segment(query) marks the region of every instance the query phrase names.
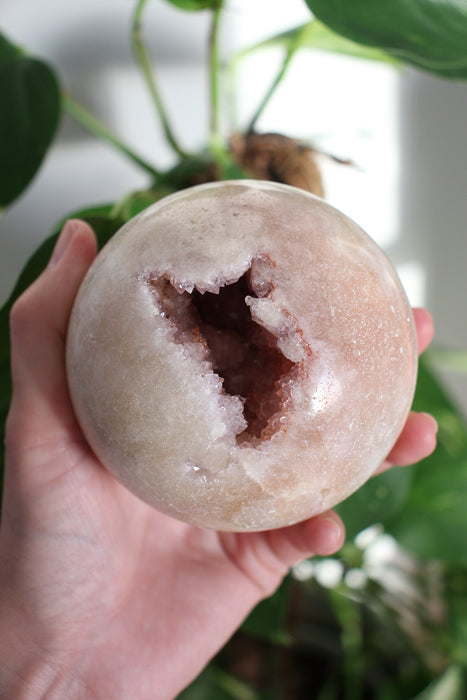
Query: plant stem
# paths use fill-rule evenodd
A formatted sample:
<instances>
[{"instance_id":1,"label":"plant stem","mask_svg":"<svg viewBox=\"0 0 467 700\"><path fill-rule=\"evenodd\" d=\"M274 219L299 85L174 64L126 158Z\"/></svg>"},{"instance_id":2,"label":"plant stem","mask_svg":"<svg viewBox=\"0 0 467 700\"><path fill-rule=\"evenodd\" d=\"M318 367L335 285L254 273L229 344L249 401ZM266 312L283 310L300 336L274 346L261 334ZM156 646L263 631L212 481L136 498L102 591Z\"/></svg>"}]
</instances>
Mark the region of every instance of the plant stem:
<instances>
[{"instance_id":1,"label":"plant stem","mask_svg":"<svg viewBox=\"0 0 467 700\"><path fill-rule=\"evenodd\" d=\"M219 29L222 10L222 1L220 1L213 11L213 15L209 40L209 65L211 118L210 123L210 141L211 149L214 153L218 153L223 150L220 130L219 89L219 80L221 69L221 65L219 53Z\"/></svg>"},{"instance_id":2,"label":"plant stem","mask_svg":"<svg viewBox=\"0 0 467 700\"><path fill-rule=\"evenodd\" d=\"M149 163L143 159L127 146L100 121L83 106L73 98L63 92L61 97L63 109L78 123L91 133L106 142L110 144L136 164L156 179L160 179L160 173Z\"/></svg>"},{"instance_id":3,"label":"plant stem","mask_svg":"<svg viewBox=\"0 0 467 700\"><path fill-rule=\"evenodd\" d=\"M281 82L288 68L296 49L295 46L290 48L287 52L280 68L278 72L254 114L247 128L246 133L250 134L254 131L256 124L266 107L269 103L276 89Z\"/></svg>"},{"instance_id":4,"label":"plant stem","mask_svg":"<svg viewBox=\"0 0 467 700\"><path fill-rule=\"evenodd\" d=\"M343 670L345 682L344 700L362 700L364 694L363 690L364 668L364 658L362 646L362 638L361 619L358 607L343 591L336 588L330 590L330 600L333 611L341 626L341 641L343 652Z\"/></svg>"},{"instance_id":5,"label":"plant stem","mask_svg":"<svg viewBox=\"0 0 467 700\"><path fill-rule=\"evenodd\" d=\"M159 92L151 62L142 37L142 16L147 0L138 0L133 16L132 29L132 42L134 51L155 108L157 115L161 122L164 134L167 141L177 155L184 159L188 158L188 155L179 145L170 125L168 117Z\"/></svg>"}]
</instances>

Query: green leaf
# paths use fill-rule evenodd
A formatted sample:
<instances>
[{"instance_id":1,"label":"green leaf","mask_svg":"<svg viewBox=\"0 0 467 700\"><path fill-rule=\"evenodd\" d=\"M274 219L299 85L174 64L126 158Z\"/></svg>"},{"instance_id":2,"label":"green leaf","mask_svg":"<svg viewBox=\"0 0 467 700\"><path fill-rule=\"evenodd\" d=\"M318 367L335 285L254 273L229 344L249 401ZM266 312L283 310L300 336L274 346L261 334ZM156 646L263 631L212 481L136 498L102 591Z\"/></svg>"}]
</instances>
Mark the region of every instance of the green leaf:
<instances>
[{"instance_id":1,"label":"green leaf","mask_svg":"<svg viewBox=\"0 0 467 700\"><path fill-rule=\"evenodd\" d=\"M461 668L457 665L453 664L436 680L431 683L422 693L418 694L414 700L465 700L465 687L463 675Z\"/></svg>"},{"instance_id":2,"label":"green leaf","mask_svg":"<svg viewBox=\"0 0 467 700\"><path fill-rule=\"evenodd\" d=\"M305 0L315 16L334 31L358 43L383 49L393 56L422 69L452 78L467 78L467 0L393 0L389 2L381 0Z\"/></svg>"},{"instance_id":3,"label":"green leaf","mask_svg":"<svg viewBox=\"0 0 467 700\"><path fill-rule=\"evenodd\" d=\"M291 579L287 577L279 588L273 595L262 601L256 606L242 625L242 631L271 643L281 645L288 644L291 640L289 632L287 630L287 617L291 593Z\"/></svg>"},{"instance_id":4,"label":"green leaf","mask_svg":"<svg viewBox=\"0 0 467 700\"><path fill-rule=\"evenodd\" d=\"M413 486L404 508L386 528L399 542L402 546L422 557L442 560L450 564L460 564L467 565L466 536L467 528L467 458L455 460L442 456L442 450L438 450L437 454L416 467Z\"/></svg>"},{"instance_id":5,"label":"green leaf","mask_svg":"<svg viewBox=\"0 0 467 700\"><path fill-rule=\"evenodd\" d=\"M440 348L436 348L429 351L428 359L434 370L439 369L444 369L458 373L467 374L467 350L452 350Z\"/></svg>"},{"instance_id":6,"label":"green leaf","mask_svg":"<svg viewBox=\"0 0 467 700\"><path fill-rule=\"evenodd\" d=\"M412 475L410 469L391 469L371 479L356 492L342 503L335 508L344 521L346 527L347 539L351 540L360 532L371 525L377 523L385 524L387 520L392 518L400 509L404 503L408 495L412 479Z\"/></svg>"},{"instance_id":7,"label":"green leaf","mask_svg":"<svg viewBox=\"0 0 467 700\"><path fill-rule=\"evenodd\" d=\"M213 181L235 179L243 179L252 177L236 163L229 152L224 150L216 154L217 160L208 152L201 152L190 157L180 161L169 170L161 174L158 183L158 188L173 192L195 185Z\"/></svg>"},{"instance_id":8,"label":"green leaf","mask_svg":"<svg viewBox=\"0 0 467 700\"><path fill-rule=\"evenodd\" d=\"M434 454L413 467L401 469L394 468L370 480L354 494L336 508L346 525L348 539L352 539L360 531L373 523L381 523L404 547L424 557L439 558L452 563L467 562L465 543L467 524L467 429L458 411L431 370L431 361L428 355L420 360L416 394L414 400L414 410L432 413L438 422L438 446Z\"/></svg>"},{"instance_id":9,"label":"green leaf","mask_svg":"<svg viewBox=\"0 0 467 700\"><path fill-rule=\"evenodd\" d=\"M420 365L418 384L414 406L416 410L430 411L439 422L438 447L432 455L414 467L412 486L404 506L391 521L386 523L386 529L399 541L402 546L423 557L439 559L451 564L467 564L466 534L467 530L467 430L457 410L424 361Z\"/></svg>"},{"instance_id":10,"label":"green leaf","mask_svg":"<svg viewBox=\"0 0 467 700\"><path fill-rule=\"evenodd\" d=\"M183 10L195 11L212 8L216 8L221 5L223 0L167 0L171 4Z\"/></svg>"},{"instance_id":11,"label":"green leaf","mask_svg":"<svg viewBox=\"0 0 467 700\"><path fill-rule=\"evenodd\" d=\"M55 232L41 244L26 264L22 271L10 297L0 310L0 439L3 446L5 423L11 398L10 353L9 330L9 316L11 308L14 302L21 294L39 275L45 268L48 262L60 230L61 224ZM97 237L99 248L103 246L124 222L119 218L111 218L112 205L78 211L68 218L79 218L88 222L94 230ZM1 489L4 454L2 449L0 455L0 491Z\"/></svg>"},{"instance_id":12,"label":"green leaf","mask_svg":"<svg viewBox=\"0 0 467 700\"><path fill-rule=\"evenodd\" d=\"M459 662L467 673L467 599L466 595L467 585L467 569L464 567L455 567L450 567L446 572L445 577L445 587L444 598L447 604L447 615L449 616L451 633L451 640L450 645L452 650L451 657ZM467 680L467 674L464 680Z\"/></svg>"},{"instance_id":13,"label":"green leaf","mask_svg":"<svg viewBox=\"0 0 467 700\"><path fill-rule=\"evenodd\" d=\"M150 189L131 192L116 203L111 212L111 218L119 218L126 222L157 201L177 190L167 185L157 185Z\"/></svg>"},{"instance_id":14,"label":"green leaf","mask_svg":"<svg viewBox=\"0 0 467 700\"><path fill-rule=\"evenodd\" d=\"M11 60L13 60L20 56L24 54L23 50L19 47L11 43L4 35L0 33L0 67L4 64Z\"/></svg>"},{"instance_id":15,"label":"green leaf","mask_svg":"<svg viewBox=\"0 0 467 700\"><path fill-rule=\"evenodd\" d=\"M184 159L175 164L172 168L161 175L161 184L175 191L191 186L200 182L205 182L209 180L215 179L215 175L216 165L208 153L202 153L195 155L187 159Z\"/></svg>"},{"instance_id":16,"label":"green leaf","mask_svg":"<svg viewBox=\"0 0 467 700\"><path fill-rule=\"evenodd\" d=\"M442 460L446 458L461 459L467 456L467 427L459 411L437 378L432 369L432 362L430 358L430 351L420 359L417 386L414 401L414 409L418 411L427 411L433 414L439 425L438 438L438 447L432 458Z\"/></svg>"},{"instance_id":17,"label":"green leaf","mask_svg":"<svg viewBox=\"0 0 467 700\"><path fill-rule=\"evenodd\" d=\"M260 696L255 691L242 681L211 663L190 686L179 695L176 700L260 700Z\"/></svg>"},{"instance_id":18,"label":"green leaf","mask_svg":"<svg viewBox=\"0 0 467 700\"><path fill-rule=\"evenodd\" d=\"M321 22L315 19L307 23L276 35L242 51L238 56L239 58L262 49L280 47L288 52L300 49L310 49L337 53L357 58L397 64L397 60L386 52L380 49L361 45L338 34Z\"/></svg>"},{"instance_id":19,"label":"green leaf","mask_svg":"<svg viewBox=\"0 0 467 700\"><path fill-rule=\"evenodd\" d=\"M53 72L45 63L27 56L0 34L0 207L6 207L27 187L39 168L56 132L60 113L60 100L58 84Z\"/></svg>"}]
</instances>

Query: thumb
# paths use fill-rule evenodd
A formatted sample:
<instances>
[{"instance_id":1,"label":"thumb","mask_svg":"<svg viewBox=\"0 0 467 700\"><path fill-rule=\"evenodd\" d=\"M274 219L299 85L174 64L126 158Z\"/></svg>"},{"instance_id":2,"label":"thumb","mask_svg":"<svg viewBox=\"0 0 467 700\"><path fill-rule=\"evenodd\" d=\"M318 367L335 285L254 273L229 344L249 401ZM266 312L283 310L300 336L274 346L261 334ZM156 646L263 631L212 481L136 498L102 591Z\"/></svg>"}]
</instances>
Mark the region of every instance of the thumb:
<instances>
[{"instance_id":1,"label":"thumb","mask_svg":"<svg viewBox=\"0 0 467 700\"><path fill-rule=\"evenodd\" d=\"M73 417L68 397L65 366L65 346L67 327L74 299L85 274L96 254L96 240L92 230L84 221L70 220L65 225L59 237L48 266L35 282L23 293L15 303L10 314L11 360L13 391L12 407L21 415L22 430L47 429L50 419Z\"/></svg>"}]
</instances>

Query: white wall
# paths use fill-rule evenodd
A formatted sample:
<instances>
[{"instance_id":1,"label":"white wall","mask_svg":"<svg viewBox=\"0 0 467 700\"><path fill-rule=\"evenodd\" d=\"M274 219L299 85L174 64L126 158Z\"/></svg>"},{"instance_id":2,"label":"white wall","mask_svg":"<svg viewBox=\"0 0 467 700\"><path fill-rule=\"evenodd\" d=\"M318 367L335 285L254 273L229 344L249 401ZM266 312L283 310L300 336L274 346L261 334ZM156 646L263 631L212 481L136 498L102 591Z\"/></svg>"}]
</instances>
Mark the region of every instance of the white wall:
<instances>
[{"instance_id":1,"label":"white wall","mask_svg":"<svg viewBox=\"0 0 467 700\"><path fill-rule=\"evenodd\" d=\"M467 350L467 131L467 82L448 81L415 71L406 71L401 83L400 138L401 164L400 190L401 222L400 246L395 252L396 261L403 258L418 261L424 270L426 279L425 303L434 315L436 331L435 344L450 349ZM467 376L443 372L443 377L453 396L467 415Z\"/></svg>"}]
</instances>

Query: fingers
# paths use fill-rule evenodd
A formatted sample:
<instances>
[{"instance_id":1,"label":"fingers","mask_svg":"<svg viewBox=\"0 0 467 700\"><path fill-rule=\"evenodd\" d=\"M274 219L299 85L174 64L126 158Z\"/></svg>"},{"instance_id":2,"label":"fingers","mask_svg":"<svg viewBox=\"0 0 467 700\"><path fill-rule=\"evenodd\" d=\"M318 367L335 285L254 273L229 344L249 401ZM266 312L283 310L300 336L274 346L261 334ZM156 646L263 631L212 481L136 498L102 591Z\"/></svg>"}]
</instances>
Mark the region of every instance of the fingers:
<instances>
[{"instance_id":1,"label":"fingers","mask_svg":"<svg viewBox=\"0 0 467 700\"><path fill-rule=\"evenodd\" d=\"M416 463L430 455L434 450L436 446L436 436L438 427L435 419L430 415L426 413L418 413L412 412L409 416L402 432L398 440L388 456L386 462L392 465L402 466Z\"/></svg>"},{"instance_id":2,"label":"fingers","mask_svg":"<svg viewBox=\"0 0 467 700\"><path fill-rule=\"evenodd\" d=\"M72 220L66 224L59 237L48 267L14 304L10 318L13 395L16 404L20 403L23 417L40 417L42 426L50 410L55 414L62 412L68 399L65 371L65 341L68 322L75 296L86 272L96 253L96 241L92 230L84 221Z\"/></svg>"},{"instance_id":3,"label":"fingers","mask_svg":"<svg viewBox=\"0 0 467 700\"><path fill-rule=\"evenodd\" d=\"M413 314L417 333L418 351L420 355L428 346L433 339L434 329L433 320L430 313L426 309L418 308L413 308Z\"/></svg>"},{"instance_id":4,"label":"fingers","mask_svg":"<svg viewBox=\"0 0 467 700\"><path fill-rule=\"evenodd\" d=\"M291 526L268 531L245 533L218 533L225 553L238 570L249 578L262 597L271 594L277 587L289 569L300 561L316 554L325 556L333 554L341 548L345 539L345 528L339 516L331 510L322 514Z\"/></svg>"},{"instance_id":5,"label":"fingers","mask_svg":"<svg viewBox=\"0 0 467 700\"><path fill-rule=\"evenodd\" d=\"M278 530L272 530L266 533L269 545L274 553L284 565L289 568L305 558L315 555L327 556L333 554L340 549L344 542L345 536L345 528L339 516L332 510L292 526Z\"/></svg>"},{"instance_id":6,"label":"fingers","mask_svg":"<svg viewBox=\"0 0 467 700\"><path fill-rule=\"evenodd\" d=\"M437 424L435 419L429 414L411 412L401 434L387 458L375 473L378 474L388 469L392 466L403 466L413 464L429 456L434 450L436 446ZM418 350L421 354L428 346L433 338L434 330L432 317L426 309L416 308L413 312L417 334Z\"/></svg>"},{"instance_id":7,"label":"fingers","mask_svg":"<svg viewBox=\"0 0 467 700\"><path fill-rule=\"evenodd\" d=\"M437 424L435 419L430 414L411 412L401 434L387 458L374 474L378 474L394 466L404 466L416 463L430 455L436 447ZM415 308L413 314L417 333L418 353L422 353L428 346L432 340L434 333L433 319L427 309Z\"/></svg>"}]
</instances>

